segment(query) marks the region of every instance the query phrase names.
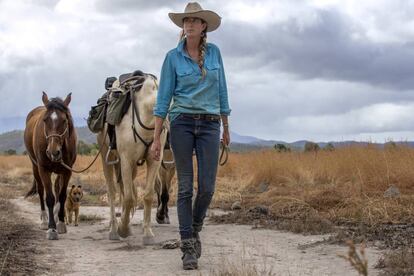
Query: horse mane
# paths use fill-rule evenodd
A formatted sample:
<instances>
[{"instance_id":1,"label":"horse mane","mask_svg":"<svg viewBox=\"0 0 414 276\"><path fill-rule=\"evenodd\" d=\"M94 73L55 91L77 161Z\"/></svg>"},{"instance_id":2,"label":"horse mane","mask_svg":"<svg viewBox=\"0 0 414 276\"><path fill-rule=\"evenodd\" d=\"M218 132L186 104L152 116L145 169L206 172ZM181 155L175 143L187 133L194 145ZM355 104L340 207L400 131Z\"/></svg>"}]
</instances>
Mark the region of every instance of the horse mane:
<instances>
[{"instance_id":1,"label":"horse mane","mask_svg":"<svg viewBox=\"0 0 414 276\"><path fill-rule=\"evenodd\" d=\"M66 106L61 98L57 97L55 98L51 98L46 106L46 107L48 110L53 109L57 109L66 113L67 114L69 114L69 110L67 106Z\"/></svg>"}]
</instances>

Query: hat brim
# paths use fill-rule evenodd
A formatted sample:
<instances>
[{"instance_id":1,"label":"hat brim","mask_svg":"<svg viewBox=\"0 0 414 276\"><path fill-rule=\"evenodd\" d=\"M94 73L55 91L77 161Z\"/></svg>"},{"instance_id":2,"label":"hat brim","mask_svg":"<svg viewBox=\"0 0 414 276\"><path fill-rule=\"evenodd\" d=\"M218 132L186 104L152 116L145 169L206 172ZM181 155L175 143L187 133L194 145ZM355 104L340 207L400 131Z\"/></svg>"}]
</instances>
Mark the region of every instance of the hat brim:
<instances>
[{"instance_id":1,"label":"hat brim","mask_svg":"<svg viewBox=\"0 0 414 276\"><path fill-rule=\"evenodd\" d=\"M212 11L207 10L203 10L203 11L192 12L182 13L169 13L168 15L174 24L181 28L183 28L183 19L187 17L194 17L199 18L203 20L207 23L207 32L211 32L215 30L220 26L221 22L221 18L219 15Z\"/></svg>"}]
</instances>

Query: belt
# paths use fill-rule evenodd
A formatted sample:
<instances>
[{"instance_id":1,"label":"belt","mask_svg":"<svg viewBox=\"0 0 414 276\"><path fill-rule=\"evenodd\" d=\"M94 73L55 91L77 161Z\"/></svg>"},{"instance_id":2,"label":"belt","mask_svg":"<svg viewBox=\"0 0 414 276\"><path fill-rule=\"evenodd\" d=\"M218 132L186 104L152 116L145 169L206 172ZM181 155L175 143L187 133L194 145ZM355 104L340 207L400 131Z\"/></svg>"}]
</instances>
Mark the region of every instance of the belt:
<instances>
[{"instance_id":1,"label":"belt","mask_svg":"<svg viewBox=\"0 0 414 276\"><path fill-rule=\"evenodd\" d=\"M214 121L218 121L222 118L221 117L220 115L206 114L197 114L181 113L181 116L187 118L191 118L195 120L201 120Z\"/></svg>"}]
</instances>

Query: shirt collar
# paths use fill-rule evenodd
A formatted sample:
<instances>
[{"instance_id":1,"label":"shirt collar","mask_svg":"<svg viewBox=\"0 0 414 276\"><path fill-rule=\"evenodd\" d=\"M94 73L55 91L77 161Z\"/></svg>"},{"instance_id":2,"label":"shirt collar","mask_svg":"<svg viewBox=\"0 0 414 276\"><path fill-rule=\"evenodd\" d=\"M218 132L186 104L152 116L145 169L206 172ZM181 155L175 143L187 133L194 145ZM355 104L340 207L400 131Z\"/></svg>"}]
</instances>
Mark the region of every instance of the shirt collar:
<instances>
[{"instance_id":1,"label":"shirt collar","mask_svg":"<svg viewBox=\"0 0 414 276\"><path fill-rule=\"evenodd\" d=\"M184 56L190 58L188 54L185 50L184 47L185 39L183 39L178 43L177 50L177 51L183 55Z\"/></svg>"},{"instance_id":2,"label":"shirt collar","mask_svg":"<svg viewBox=\"0 0 414 276\"><path fill-rule=\"evenodd\" d=\"M182 39L178 44L176 50L184 56L191 59L191 58L188 54L186 50L184 48L184 44L186 39ZM206 56L208 53L208 46L206 50Z\"/></svg>"}]
</instances>

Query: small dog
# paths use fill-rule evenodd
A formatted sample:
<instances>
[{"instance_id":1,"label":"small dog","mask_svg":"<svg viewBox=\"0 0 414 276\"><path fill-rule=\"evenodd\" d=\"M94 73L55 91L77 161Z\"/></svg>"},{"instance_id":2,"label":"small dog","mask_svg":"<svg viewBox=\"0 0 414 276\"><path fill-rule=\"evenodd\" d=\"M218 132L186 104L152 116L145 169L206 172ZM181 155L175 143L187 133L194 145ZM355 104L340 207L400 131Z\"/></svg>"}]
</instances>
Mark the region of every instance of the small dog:
<instances>
[{"instance_id":1,"label":"small dog","mask_svg":"<svg viewBox=\"0 0 414 276\"><path fill-rule=\"evenodd\" d=\"M80 202L83 196L82 186L80 185L76 186L72 184L72 188L71 188L66 200L65 205L65 221L67 225L72 223L72 217L73 211L75 214L74 226L78 226L79 220L79 214Z\"/></svg>"}]
</instances>

